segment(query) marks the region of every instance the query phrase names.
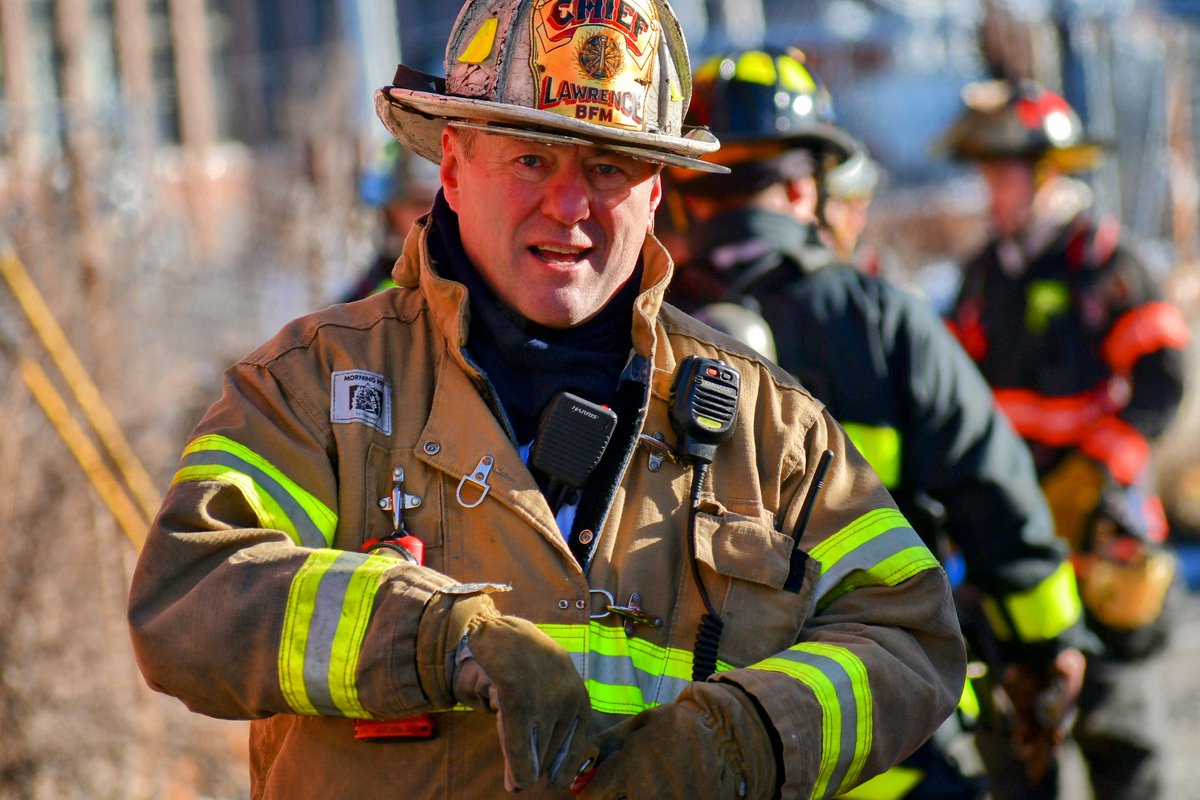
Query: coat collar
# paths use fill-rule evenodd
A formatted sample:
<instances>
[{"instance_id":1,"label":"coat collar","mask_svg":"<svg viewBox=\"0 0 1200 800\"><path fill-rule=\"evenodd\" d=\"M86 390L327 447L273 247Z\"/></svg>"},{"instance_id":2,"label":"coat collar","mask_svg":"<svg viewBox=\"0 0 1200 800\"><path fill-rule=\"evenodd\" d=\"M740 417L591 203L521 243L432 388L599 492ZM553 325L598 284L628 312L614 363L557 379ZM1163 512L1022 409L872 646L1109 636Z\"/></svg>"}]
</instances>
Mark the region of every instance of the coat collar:
<instances>
[{"instance_id":1,"label":"coat collar","mask_svg":"<svg viewBox=\"0 0 1200 800\"><path fill-rule=\"evenodd\" d=\"M433 224L428 213L416 221L406 240L403 253L393 269L392 278L400 288L419 289L426 301L432 320L449 345L453 356L469 374L478 374L478 369L467 360L463 352L466 342L469 325L467 293L463 285L438 274L429 254L428 237ZM641 290L636 301L631 332L634 351L649 359L654 351L657 334L656 323L673 270L673 265L667 251L653 235L647 235L642 251L643 269Z\"/></svg>"}]
</instances>

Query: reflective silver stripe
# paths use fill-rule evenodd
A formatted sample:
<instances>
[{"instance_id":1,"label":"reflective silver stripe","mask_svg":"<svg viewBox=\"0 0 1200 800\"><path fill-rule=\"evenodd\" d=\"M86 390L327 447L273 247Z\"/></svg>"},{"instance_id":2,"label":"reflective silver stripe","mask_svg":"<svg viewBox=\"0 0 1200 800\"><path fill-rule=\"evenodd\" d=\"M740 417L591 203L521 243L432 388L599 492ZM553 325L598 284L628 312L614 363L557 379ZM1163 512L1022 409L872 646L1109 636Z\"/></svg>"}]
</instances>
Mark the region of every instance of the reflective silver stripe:
<instances>
[{"instance_id":1,"label":"reflective silver stripe","mask_svg":"<svg viewBox=\"0 0 1200 800\"><path fill-rule=\"evenodd\" d=\"M294 526L301 546L316 548L328 547L329 543L324 534L312 519L304 508L272 475L256 466L230 453L219 450L207 449L186 455L180 462L180 469L192 466L222 466L246 475L267 492L272 500L279 505Z\"/></svg>"},{"instance_id":2,"label":"reflective silver stripe","mask_svg":"<svg viewBox=\"0 0 1200 800\"><path fill-rule=\"evenodd\" d=\"M361 717L369 715L358 699L357 669L376 594L383 583L383 575L398 563L390 557L324 549L311 552L292 580L281 635L278 666L281 692L295 713Z\"/></svg>"},{"instance_id":3,"label":"reflective silver stripe","mask_svg":"<svg viewBox=\"0 0 1200 800\"><path fill-rule=\"evenodd\" d=\"M330 684L330 667L335 639L347 597L347 590L357 568L367 561L368 555L346 551L339 554L336 561L325 571L320 581L309 624L303 671L305 687L310 701L320 714L338 716L344 713L333 700Z\"/></svg>"}]
</instances>

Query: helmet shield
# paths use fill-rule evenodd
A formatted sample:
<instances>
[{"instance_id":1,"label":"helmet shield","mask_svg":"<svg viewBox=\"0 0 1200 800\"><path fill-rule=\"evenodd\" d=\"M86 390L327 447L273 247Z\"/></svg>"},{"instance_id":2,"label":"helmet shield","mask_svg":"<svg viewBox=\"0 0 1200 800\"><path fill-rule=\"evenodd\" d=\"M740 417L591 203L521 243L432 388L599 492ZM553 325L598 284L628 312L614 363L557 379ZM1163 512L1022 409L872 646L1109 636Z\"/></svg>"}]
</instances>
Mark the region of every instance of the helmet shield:
<instances>
[{"instance_id":1,"label":"helmet shield","mask_svg":"<svg viewBox=\"0 0 1200 800\"><path fill-rule=\"evenodd\" d=\"M654 162L707 171L725 171L698 158L720 146L715 138L705 130L684 130L683 122L691 92L690 66L682 31L666 0L468 0L459 14L447 43L444 80L400 66L392 85L381 88L375 96L376 111L390 132L415 152L435 162L441 159L441 132L448 123L552 143L595 145Z\"/></svg>"}]
</instances>

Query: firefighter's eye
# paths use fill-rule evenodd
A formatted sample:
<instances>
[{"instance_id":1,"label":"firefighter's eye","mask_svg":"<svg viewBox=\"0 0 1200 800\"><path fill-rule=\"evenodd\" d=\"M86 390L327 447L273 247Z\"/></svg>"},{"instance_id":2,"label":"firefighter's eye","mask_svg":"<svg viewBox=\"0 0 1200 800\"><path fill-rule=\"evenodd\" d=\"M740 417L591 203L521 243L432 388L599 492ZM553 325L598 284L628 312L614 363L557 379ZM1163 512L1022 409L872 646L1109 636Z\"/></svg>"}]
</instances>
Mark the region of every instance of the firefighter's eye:
<instances>
[{"instance_id":1,"label":"firefighter's eye","mask_svg":"<svg viewBox=\"0 0 1200 800\"><path fill-rule=\"evenodd\" d=\"M547 162L545 158L539 154L530 153L520 155L515 159L517 163L524 167L531 169L537 169L545 166Z\"/></svg>"}]
</instances>

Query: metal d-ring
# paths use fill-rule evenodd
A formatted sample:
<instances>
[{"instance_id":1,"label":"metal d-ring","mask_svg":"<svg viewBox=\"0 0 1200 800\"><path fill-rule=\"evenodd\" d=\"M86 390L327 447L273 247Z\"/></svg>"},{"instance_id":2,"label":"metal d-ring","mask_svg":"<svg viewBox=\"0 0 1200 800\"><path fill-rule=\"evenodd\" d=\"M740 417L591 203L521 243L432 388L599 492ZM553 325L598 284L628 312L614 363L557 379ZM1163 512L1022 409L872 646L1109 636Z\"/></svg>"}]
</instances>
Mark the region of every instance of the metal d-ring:
<instances>
[{"instance_id":1,"label":"metal d-ring","mask_svg":"<svg viewBox=\"0 0 1200 800\"><path fill-rule=\"evenodd\" d=\"M480 460L475 469L469 474L464 474L461 479L456 491L456 499L462 507L470 509L479 506L489 493L491 488L487 481L494 464L493 456L485 455ZM472 503L465 502L462 494L464 485L468 483L480 487L482 491L478 499Z\"/></svg>"}]
</instances>

